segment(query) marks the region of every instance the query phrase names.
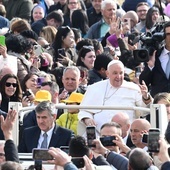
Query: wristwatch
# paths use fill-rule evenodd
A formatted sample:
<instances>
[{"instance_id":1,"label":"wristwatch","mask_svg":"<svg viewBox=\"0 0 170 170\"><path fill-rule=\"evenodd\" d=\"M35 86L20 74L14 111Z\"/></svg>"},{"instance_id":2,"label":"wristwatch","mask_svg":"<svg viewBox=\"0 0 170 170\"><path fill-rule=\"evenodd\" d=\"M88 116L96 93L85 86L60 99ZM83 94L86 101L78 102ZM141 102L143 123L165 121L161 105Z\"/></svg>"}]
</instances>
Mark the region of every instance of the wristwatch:
<instances>
[{"instance_id":1,"label":"wristwatch","mask_svg":"<svg viewBox=\"0 0 170 170\"><path fill-rule=\"evenodd\" d=\"M104 154L104 157L107 158L107 157L111 151L110 150L106 150Z\"/></svg>"},{"instance_id":2,"label":"wristwatch","mask_svg":"<svg viewBox=\"0 0 170 170\"><path fill-rule=\"evenodd\" d=\"M144 101L146 101L150 100L150 94L148 92L147 96L149 97L146 98L142 97Z\"/></svg>"}]
</instances>

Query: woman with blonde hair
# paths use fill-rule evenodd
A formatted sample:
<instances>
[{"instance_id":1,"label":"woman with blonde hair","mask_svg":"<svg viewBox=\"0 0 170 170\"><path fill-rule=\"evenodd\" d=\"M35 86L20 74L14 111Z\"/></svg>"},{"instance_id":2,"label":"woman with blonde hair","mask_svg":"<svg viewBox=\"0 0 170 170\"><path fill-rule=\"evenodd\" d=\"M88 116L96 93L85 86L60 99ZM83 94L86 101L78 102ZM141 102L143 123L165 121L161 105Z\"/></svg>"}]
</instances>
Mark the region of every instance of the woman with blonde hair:
<instances>
[{"instance_id":1,"label":"woman with blonde hair","mask_svg":"<svg viewBox=\"0 0 170 170\"><path fill-rule=\"evenodd\" d=\"M45 28L44 26L40 32L40 37L44 37L46 41L50 44L52 44L55 38L57 31L57 29L53 26L45 26Z\"/></svg>"}]
</instances>

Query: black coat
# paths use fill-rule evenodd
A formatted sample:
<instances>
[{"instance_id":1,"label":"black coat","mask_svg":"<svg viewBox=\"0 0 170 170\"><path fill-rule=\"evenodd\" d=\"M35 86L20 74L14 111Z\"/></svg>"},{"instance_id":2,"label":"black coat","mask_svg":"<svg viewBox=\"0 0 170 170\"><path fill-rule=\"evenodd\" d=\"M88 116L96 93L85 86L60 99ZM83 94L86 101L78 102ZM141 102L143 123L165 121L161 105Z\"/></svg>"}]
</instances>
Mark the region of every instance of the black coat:
<instances>
[{"instance_id":1,"label":"black coat","mask_svg":"<svg viewBox=\"0 0 170 170\"><path fill-rule=\"evenodd\" d=\"M152 68L152 72L150 69L146 63L146 65L143 72L141 73L140 78L140 83L141 83L143 79L148 87L150 86L150 93L152 96L153 98L157 93L164 92L168 92L169 94L170 90L170 77L168 80L165 73L162 68L161 63L159 59L159 57L163 49L161 49L161 50L157 52L155 59L155 65L153 69Z\"/></svg>"},{"instance_id":2,"label":"black coat","mask_svg":"<svg viewBox=\"0 0 170 170\"><path fill-rule=\"evenodd\" d=\"M18 151L16 146L13 141L14 140L7 140L5 143L4 149L6 161L8 161L19 162Z\"/></svg>"}]
</instances>

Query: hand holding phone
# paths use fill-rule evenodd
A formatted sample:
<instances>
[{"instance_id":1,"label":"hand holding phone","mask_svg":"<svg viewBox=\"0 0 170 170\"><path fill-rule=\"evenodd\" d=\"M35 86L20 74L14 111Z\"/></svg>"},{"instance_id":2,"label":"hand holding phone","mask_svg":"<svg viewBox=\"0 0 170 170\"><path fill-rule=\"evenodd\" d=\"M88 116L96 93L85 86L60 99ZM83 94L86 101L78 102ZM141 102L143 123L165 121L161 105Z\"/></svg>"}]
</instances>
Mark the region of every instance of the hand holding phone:
<instances>
[{"instance_id":1,"label":"hand holding phone","mask_svg":"<svg viewBox=\"0 0 170 170\"><path fill-rule=\"evenodd\" d=\"M29 97L32 93L29 91L31 90L27 90L23 93L23 97L26 97L24 96Z\"/></svg>"},{"instance_id":2,"label":"hand holding phone","mask_svg":"<svg viewBox=\"0 0 170 170\"><path fill-rule=\"evenodd\" d=\"M95 147L94 143L93 145L93 140L96 139L96 131L95 126L87 126L86 129L87 138L87 142L89 147Z\"/></svg>"},{"instance_id":3,"label":"hand holding phone","mask_svg":"<svg viewBox=\"0 0 170 170\"><path fill-rule=\"evenodd\" d=\"M148 151L151 152L159 152L159 146L160 148L159 143L160 133L160 129L156 128L152 128L154 129L149 129L148 144Z\"/></svg>"},{"instance_id":4,"label":"hand holding phone","mask_svg":"<svg viewBox=\"0 0 170 170\"><path fill-rule=\"evenodd\" d=\"M105 137L100 137L100 140L103 146L116 146L116 144L112 141L117 139L116 138L115 136L103 136Z\"/></svg>"},{"instance_id":5,"label":"hand holding phone","mask_svg":"<svg viewBox=\"0 0 170 170\"><path fill-rule=\"evenodd\" d=\"M66 56L65 51L65 49L63 48L59 49L58 50L59 57L61 57Z\"/></svg>"},{"instance_id":6,"label":"hand holding phone","mask_svg":"<svg viewBox=\"0 0 170 170\"><path fill-rule=\"evenodd\" d=\"M118 29L121 29L122 23L121 19L119 17L118 24Z\"/></svg>"},{"instance_id":7,"label":"hand holding phone","mask_svg":"<svg viewBox=\"0 0 170 170\"><path fill-rule=\"evenodd\" d=\"M144 133L142 139L142 143L146 143L147 145L148 141L148 134Z\"/></svg>"},{"instance_id":8,"label":"hand holding phone","mask_svg":"<svg viewBox=\"0 0 170 170\"><path fill-rule=\"evenodd\" d=\"M127 25L130 31L131 29L131 18L124 18L123 21L124 25Z\"/></svg>"},{"instance_id":9,"label":"hand holding phone","mask_svg":"<svg viewBox=\"0 0 170 170\"><path fill-rule=\"evenodd\" d=\"M86 165L85 164L83 157L72 157L71 161L72 161L74 165L78 168L82 168Z\"/></svg>"},{"instance_id":10,"label":"hand holding phone","mask_svg":"<svg viewBox=\"0 0 170 170\"><path fill-rule=\"evenodd\" d=\"M104 47L104 53L105 53L109 54L110 52L110 48L108 47Z\"/></svg>"},{"instance_id":11,"label":"hand holding phone","mask_svg":"<svg viewBox=\"0 0 170 170\"><path fill-rule=\"evenodd\" d=\"M42 149L34 148L32 152L33 152L33 159L36 160L42 161L53 160L52 154L51 156L48 152L48 149Z\"/></svg>"},{"instance_id":12,"label":"hand holding phone","mask_svg":"<svg viewBox=\"0 0 170 170\"><path fill-rule=\"evenodd\" d=\"M40 85L44 82L45 78L43 77L38 77L37 80L37 86L40 87L42 86Z\"/></svg>"},{"instance_id":13,"label":"hand holding phone","mask_svg":"<svg viewBox=\"0 0 170 170\"><path fill-rule=\"evenodd\" d=\"M37 57L39 57L42 53L43 52L42 49L41 45L34 45L34 52Z\"/></svg>"}]
</instances>

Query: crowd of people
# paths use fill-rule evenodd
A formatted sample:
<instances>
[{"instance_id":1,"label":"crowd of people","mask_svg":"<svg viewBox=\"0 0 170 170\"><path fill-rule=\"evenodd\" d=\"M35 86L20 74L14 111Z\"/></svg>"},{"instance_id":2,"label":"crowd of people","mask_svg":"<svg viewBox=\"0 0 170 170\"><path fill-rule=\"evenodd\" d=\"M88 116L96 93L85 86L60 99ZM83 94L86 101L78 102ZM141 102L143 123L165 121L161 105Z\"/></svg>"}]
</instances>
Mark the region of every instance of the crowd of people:
<instances>
[{"instance_id":1,"label":"crowd of people","mask_svg":"<svg viewBox=\"0 0 170 170\"><path fill-rule=\"evenodd\" d=\"M17 170L24 169L19 161L18 153L32 153L34 148L43 149L48 149L48 153L54 158L50 163L55 165L54 169L76 170L80 167L75 164L74 158L82 158L78 161L85 170L103 169L124 170L143 170L156 169L168 170L170 162L168 143L170 143L170 45L170 16L169 12L170 0L124 0L122 4L115 0L7 0L0 0L0 115L0 141L0 169ZM148 143L143 141L143 136L147 134L152 127L150 121L151 117L149 112L132 110L82 109L73 108L67 109L56 109L55 105L107 106L127 106L132 107L136 106L149 108L151 104L162 104L166 107L167 115L167 130L160 136L158 153L148 153ZM23 107L35 106L34 110L16 112L15 108L10 108L10 102L20 102ZM87 127L95 127L96 139L92 140L92 145L88 147L87 136ZM19 145L14 144L12 133L16 119L19 123ZM32 164L28 169L43 169L41 164L39 168ZM68 154L61 150L63 146L68 146ZM104 138L111 139L107 144L101 143Z\"/></svg>"}]
</instances>

